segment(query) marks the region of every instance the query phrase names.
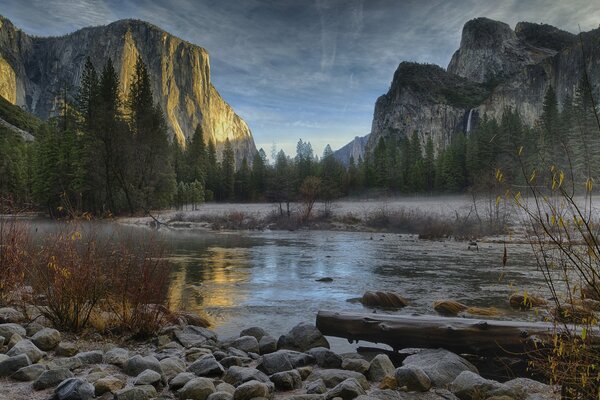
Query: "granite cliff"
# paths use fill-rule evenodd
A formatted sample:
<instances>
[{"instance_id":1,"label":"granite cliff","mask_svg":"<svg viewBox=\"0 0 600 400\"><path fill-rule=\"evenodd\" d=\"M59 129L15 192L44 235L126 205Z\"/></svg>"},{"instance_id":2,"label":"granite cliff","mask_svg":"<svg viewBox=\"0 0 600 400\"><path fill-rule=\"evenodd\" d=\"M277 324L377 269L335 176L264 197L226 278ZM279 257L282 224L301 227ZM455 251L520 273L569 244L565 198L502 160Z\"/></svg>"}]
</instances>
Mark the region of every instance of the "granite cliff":
<instances>
[{"instance_id":1,"label":"granite cliff","mask_svg":"<svg viewBox=\"0 0 600 400\"><path fill-rule=\"evenodd\" d=\"M99 71L107 59L111 58L120 77L122 93L127 92L138 54L144 60L150 72L155 102L159 103L166 117L170 133L182 143L192 134L198 123L203 125L206 140L213 139L219 151L227 137L232 142L238 162L245 156L251 161L256 150L252 135L247 125L221 97L211 82L209 56L206 50L176 37L151 24L137 20L121 20L105 26L85 28L70 34L58 37L37 37L31 36L18 29L8 20L0 16L0 94L10 102L20 106L42 118L57 114L57 95L61 86L75 87L79 85L85 60L88 56Z\"/></svg>"}]
</instances>

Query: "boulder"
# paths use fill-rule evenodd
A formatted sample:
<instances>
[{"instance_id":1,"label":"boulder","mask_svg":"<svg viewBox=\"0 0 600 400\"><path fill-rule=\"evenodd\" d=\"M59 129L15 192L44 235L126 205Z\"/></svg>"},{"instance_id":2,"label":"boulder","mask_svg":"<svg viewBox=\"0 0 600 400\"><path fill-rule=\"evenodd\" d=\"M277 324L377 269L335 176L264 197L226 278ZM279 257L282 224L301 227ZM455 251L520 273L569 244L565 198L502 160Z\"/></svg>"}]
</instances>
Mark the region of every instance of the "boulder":
<instances>
[{"instance_id":1,"label":"boulder","mask_svg":"<svg viewBox=\"0 0 600 400\"><path fill-rule=\"evenodd\" d=\"M49 369L56 369L65 368L70 370L74 370L83 366L83 364L81 360L77 358L73 357L66 358L56 358L47 364Z\"/></svg>"},{"instance_id":2,"label":"boulder","mask_svg":"<svg viewBox=\"0 0 600 400\"><path fill-rule=\"evenodd\" d=\"M55 354L58 356L71 357L77 354L79 350L78 346L74 343L70 342L60 342L55 349Z\"/></svg>"},{"instance_id":3,"label":"boulder","mask_svg":"<svg viewBox=\"0 0 600 400\"><path fill-rule=\"evenodd\" d=\"M395 370L395 377L398 387L402 387L406 386L409 391L413 391L424 392L429 390L431 386L431 381L428 376L421 368L413 366L403 366Z\"/></svg>"},{"instance_id":4,"label":"boulder","mask_svg":"<svg viewBox=\"0 0 600 400\"><path fill-rule=\"evenodd\" d=\"M216 390L213 383L210 379L201 377L197 377L187 382L182 388L178 390L178 394L180 399L193 400L206 400L210 394L214 393Z\"/></svg>"},{"instance_id":5,"label":"boulder","mask_svg":"<svg viewBox=\"0 0 600 400\"><path fill-rule=\"evenodd\" d=\"M24 314L21 312L16 310L16 309L9 307L2 307L4 308L0 308L0 323L16 323L24 320L25 318Z\"/></svg>"},{"instance_id":6,"label":"boulder","mask_svg":"<svg viewBox=\"0 0 600 400\"><path fill-rule=\"evenodd\" d=\"M216 385L216 390L219 392L226 392L231 394L232 396L235 391L235 387L233 385L223 382Z\"/></svg>"},{"instance_id":7,"label":"boulder","mask_svg":"<svg viewBox=\"0 0 600 400\"><path fill-rule=\"evenodd\" d=\"M308 354L298 352L289 350L280 350L276 352L264 355L256 368L270 375L278 372L282 372L309 365L315 362L314 357Z\"/></svg>"},{"instance_id":8,"label":"boulder","mask_svg":"<svg viewBox=\"0 0 600 400\"><path fill-rule=\"evenodd\" d=\"M361 395L365 395L366 393L361 384L357 380L352 378L348 378L337 385L326 393L325 396L326 399L340 398L346 400L356 399L355 398Z\"/></svg>"},{"instance_id":9,"label":"boulder","mask_svg":"<svg viewBox=\"0 0 600 400\"><path fill-rule=\"evenodd\" d=\"M153 356L147 356L143 357L140 355L135 355L127 360L124 365L123 370L127 375L132 376L136 376L147 369L160 373L162 372L160 364L158 360Z\"/></svg>"},{"instance_id":10,"label":"boulder","mask_svg":"<svg viewBox=\"0 0 600 400\"><path fill-rule=\"evenodd\" d=\"M302 378L297 370L292 370L290 371L281 372L273 374L269 377L277 389L282 390L290 390L298 388L302 386Z\"/></svg>"},{"instance_id":11,"label":"boulder","mask_svg":"<svg viewBox=\"0 0 600 400\"><path fill-rule=\"evenodd\" d=\"M94 350L92 351L82 352L73 357L80 359L83 365L93 365L102 363L104 358L104 353L100 350Z\"/></svg>"},{"instance_id":12,"label":"boulder","mask_svg":"<svg viewBox=\"0 0 600 400\"><path fill-rule=\"evenodd\" d=\"M232 385L236 387L246 382L254 380L265 383L271 383L267 375L257 369L245 367L239 367L233 366L228 369L223 377L223 381Z\"/></svg>"},{"instance_id":13,"label":"boulder","mask_svg":"<svg viewBox=\"0 0 600 400\"><path fill-rule=\"evenodd\" d=\"M259 343L257 339L253 336L243 336L236 339L231 343L231 347L241 350L245 352L249 352L258 353L259 351Z\"/></svg>"},{"instance_id":14,"label":"boulder","mask_svg":"<svg viewBox=\"0 0 600 400\"><path fill-rule=\"evenodd\" d=\"M87 382L82 379L76 378L70 378L60 383L55 390L55 396L54 396L56 400L90 400L94 398L94 393L95 389L91 384Z\"/></svg>"},{"instance_id":15,"label":"boulder","mask_svg":"<svg viewBox=\"0 0 600 400\"><path fill-rule=\"evenodd\" d=\"M277 344L278 349L283 349L294 350L304 352L312 348L321 347L330 348L328 341L314 325L307 323L300 323L290 330L290 332L280 337Z\"/></svg>"},{"instance_id":16,"label":"boulder","mask_svg":"<svg viewBox=\"0 0 600 400\"><path fill-rule=\"evenodd\" d=\"M19 355L7 358L1 361L0 362L0 377L10 376L11 375L20 369L32 364L29 358L26 354L19 354Z\"/></svg>"},{"instance_id":17,"label":"boulder","mask_svg":"<svg viewBox=\"0 0 600 400\"><path fill-rule=\"evenodd\" d=\"M73 378L74 376L70 370L63 368L60 369L48 370L43 372L33 383L33 388L36 390L41 390L56 386L63 381L69 378Z\"/></svg>"},{"instance_id":18,"label":"boulder","mask_svg":"<svg viewBox=\"0 0 600 400\"><path fill-rule=\"evenodd\" d=\"M161 381L161 374L153 370L147 369L141 373L136 377L133 384L137 386L142 385L155 385Z\"/></svg>"},{"instance_id":19,"label":"boulder","mask_svg":"<svg viewBox=\"0 0 600 400\"><path fill-rule=\"evenodd\" d=\"M60 332L55 329L49 328L43 328L36 333L32 336L31 341L40 349L46 351L52 350L57 347L61 340L61 336Z\"/></svg>"},{"instance_id":20,"label":"boulder","mask_svg":"<svg viewBox=\"0 0 600 400\"><path fill-rule=\"evenodd\" d=\"M251 358L247 357L228 356L228 357L221 359L219 363L225 368L228 368L232 366L242 366L251 362L252 360Z\"/></svg>"},{"instance_id":21,"label":"boulder","mask_svg":"<svg viewBox=\"0 0 600 400\"><path fill-rule=\"evenodd\" d=\"M157 397L157 392L154 387L149 385L143 386L136 386L127 388L117 391L114 395L114 400L148 400L153 399Z\"/></svg>"},{"instance_id":22,"label":"boulder","mask_svg":"<svg viewBox=\"0 0 600 400\"><path fill-rule=\"evenodd\" d=\"M4 323L0 325L0 336L4 337L5 340L4 343L8 342L12 336L12 335L17 334L21 336L21 337L25 337L27 333L25 329L21 325L14 323Z\"/></svg>"},{"instance_id":23,"label":"boulder","mask_svg":"<svg viewBox=\"0 0 600 400\"><path fill-rule=\"evenodd\" d=\"M256 380L252 380L239 385L236 389L233 396L233 400L248 400L256 398L270 398L270 388L264 383Z\"/></svg>"},{"instance_id":24,"label":"boulder","mask_svg":"<svg viewBox=\"0 0 600 400\"><path fill-rule=\"evenodd\" d=\"M444 399L436 397L423 397L422 394L417 394L413 397L411 393L404 393L401 395L399 391L393 390L381 390L377 389L372 391L369 395L362 395L356 398L358 400L376 399L379 400L440 400L457 400L453 395L449 393L450 397L444 398Z\"/></svg>"},{"instance_id":25,"label":"boulder","mask_svg":"<svg viewBox=\"0 0 600 400\"><path fill-rule=\"evenodd\" d=\"M249 336L251 336L257 339L257 341L259 341L265 336L269 334L262 328L258 327L251 327L246 329L245 329L240 332L240 337Z\"/></svg>"},{"instance_id":26,"label":"boulder","mask_svg":"<svg viewBox=\"0 0 600 400\"><path fill-rule=\"evenodd\" d=\"M11 378L20 381L33 381L37 379L41 374L47 370L47 368L45 365L37 364L27 366L23 367L18 370L10 376Z\"/></svg>"},{"instance_id":27,"label":"boulder","mask_svg":"<svg viewBox=\"0 0 600 400\"><path fill-rule=\"evenodd\" d=\"M486 379L470 371L462 371L450 385L450 389L452 393L462 400L477 400L483 398L488 398L494 396L508 396L513 397L514 393L510 388L496 381Z\"/></svg>"},{"instance_id":28,"label":"boulder","mask_svg":"<svg viewBox=\"0 0 600 400\"><path fill-rule=\"evenodd\" d=\"M104 358L105 363L114 365L122 367L126 363L129 358L129 351L123 348L116 347L109 350L105 353Z\"/></svg>"},{"instance_id":29,"label":"boulder","mask_svg":"<svg viewBox=\"0 0 600 400\"><path fill-rule=\"evenodd\" d=\"M225 371L223 367L215 358L211 353L200 358L191 364L187 369L188 372L191 372L198 376L221 376Z\"/></svg>"},{"instance_id":30,"label":"boulder","mask_svg":"<svg viewBox=\"0 0 600 400\"><path fill-rule=\"evenodd\" d=\"M359 382L365 390L369 388L369 385L365 376L357 372L337 369L327 369L325 370L316 370L312 372L310 376L308 376L307 381L314 381L319 379L323 380L323 381L327 388L332 388L336 386L343 381L347 379L352 378Z\"/></svg>"},{"instance_id":31,"label":"boulder","mask_svg":"<svg viewBox=\"0 0 600 400\"><path fill-rule=\"evenodd\" d=\"M178 374L169 381L169 388L173 391L175 391L181 388L189 381L197 377L196 376L196 375L190 372L183 372Z\"/></svg>"},{"instance_id":32,"label":"boulder","mask_svg":"<svg viewBox=\"0 0 600 400\"><path fill-rule=\"evenodd\" d=\"M259 353L263 355L266 354L272 353L276 351L277 351L277 340L269 335L264 335L259 341Z\"/></svg>"},{"instance_id":33,"label":"boulder","mask_svg":"<svg viewBox=\"0 0 600 400\"><path fill-rule=\"evenodd\" d=\"M210 396L206 399L209 400L232 400L233 398L233 394L226 392L218 391L208 395Z\"/></svg>"},{"instance_id":34,"label":"boulder","mask_svg":"<svg viewBox=\"0 0 600 400\"><path fill-rule=\"evenodd\" d=\"M307 351L306 353L314 357L317 365L322 368L340 368L342 363L342 357L327 348L321 347L317 347Z\"/></svg>"},{"instance_id":35,"label":"boulder","mask_svg":"<svg viewBox=\"0 0 600 400\"><path fill-rule=\"evenodd\" d=\"M299 373L303 381L304 380L312 373L313 369L313 366L303 366L305 367L300 367L296 369Z\"/></svg>"},{"instance_id":36,"label":"boulder","mask_svg":"<svg viewBox=\"0 0 600 400\"><path fill-rule=\"evenodd\" d=\"M105 378L109 376L110 376L110 372L106 370L103 370L98 367L92 369L88 375L85 378L87 382L94 384L97 380Z\"/></svg>"},{"instance_id":37,"label":"boulder","mask_svg":"<svg viewBox=\"0 0 600 400\"><path fill-rule=\"evenodd\" d=\"M307 394L323 394L327 392L327 388L325 384L322 379L318 379L316 380L308 383L306 387L306 390Z\"/></svg>"},{"instance_id":38,"label":"boulder","mask_svg":"<svg viewBox=\"0 0 600 400\"><path fill-rule=\"evenodd\" d=\"M19 342L23 340L24 340L22 336L18 334L13 334L7 344L7 349L9 349L9 350L13 347Z\"/></svg>"},{"instance_id":39,"label":"boulder","mask_svg":"<svg viewBox=\"0 0 600 400\"><path fill-rule=\"evenodd\" d=\"M433 387L445 387L454 381L459 374L464 371L470 371L477 374L477 368L463 358L453 353L443 349L428 349L409 356L403 361L403 365L421 368L429 378Z\"/></svg>"},{"instance_id":40,"label":"boulder","mask_svg":"<svg viewBox=\"0 0 600 400\"><path fill-rule=\"evenodd\" d=\"M362 374L367 375L370 367L370 363L366 360L359 358L344 358L341 365L341 369L348 370L358 372Z\"/></svg>"},{"instance_id":41,"label":"boulder","mask_svg":"<svg viewBox=\"0 0 600 400\"><path fill-rule=\"evenodd\" d=\"M370 361L370 367L368 372L368 376L371 381L378 382L382 380L386 376L390 376L394 375L395 369L393 364L387 355L383 354L379 354Z\"/></svg>"},{"instance_id":42,"label":"boulder","mask_svg":"<svg viewBox=\"0 0 600 400\"><path fill-rule=\"evenodd\" d=\"M546 394L553 393L554 389L552 386L530 379L526 378L516 378L503 383L504 385L514 392L519 393L523 395L530 395L539 393Z\"/></svg>"},{"instance_id":43,"label":"boulder","mask_svg":"<svg viewBox=\"0 0 600 400\"><path fill-rule=\"evenodd\" d=\"M174 331L175 336L180 343L186 348L195 347L199 347L206 344L210 341L215 342L217 339L217 334L205 328L189 325L183 328Z\"/></svg>"},{"instance_id":44,"label":"boulder","mask_svg":"<svg viewBox=\"0 0 600 400\"><path fill-rule=\"evenodd\" d=\"M114 376L108 376L103 378L96 380L93 384L95 388L95 392L96 396L100 396L106 393L111 393L113 394L120 390L124 387L125 383L124 381Z\"/></svg>"},{"instance_id":45,"label":"boulder","mask_svg":"<svg viewBox=\"0 0 600 400\"><path fill-rule=\"evenodd\" d=\"M174 357L168 357L160 360L160 364L163 376L165 377L166 381L168 381L174 377L178 374L184 371L186 366L184 361L178 358Z\"/></svg>"},{"instance_id":46,"label":"boulder","mask_svg":"<svg viewBox=\"0 0 600 400\"><path fill-rule=\"evenodd\" d=\"M27 336L30 337L34 336L36 333L45 328L44 326L39 323L34 321L29 323L25 326Z\"/></svg>"},{"instance_id":47,"label":"boulder","mask_svg":"<svg viewBox=\"0 0 600 400\"><path fill-rule=\"evenodd\" d=\"M26 354L32 363L36 363L47 354L43 352L29 340L21 340L10 349L6 354L11 357L21 354Z\"/></svg>"},{"instance_id":48,"label":"boulder","mask_svg":"<svg viewBox=\"0 0 600 400\"><path fill-rule=\"evenodd\" d=\"M369 307L390 308L393 309L403 308L409 304L409 302L397 293L393 292L384 292L380 291L374 292L368 291L363 294L361 299L361 303L366 306Z\"/></svg>"}]
</instances>

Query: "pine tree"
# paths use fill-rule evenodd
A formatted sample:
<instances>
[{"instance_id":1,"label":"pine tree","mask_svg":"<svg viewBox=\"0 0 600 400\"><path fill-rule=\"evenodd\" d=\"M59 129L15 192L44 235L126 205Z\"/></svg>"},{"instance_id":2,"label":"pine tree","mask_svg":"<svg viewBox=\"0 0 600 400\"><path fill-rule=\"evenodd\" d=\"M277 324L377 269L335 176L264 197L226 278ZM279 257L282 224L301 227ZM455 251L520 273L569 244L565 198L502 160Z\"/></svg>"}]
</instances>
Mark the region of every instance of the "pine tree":
<instances>
[{"instance_id":1,"label":"pine tree","mask_svg":"<svg viewBox=\"0 0 600 400\"><path fill-rule=\"evenodd\" d=\"M190 141L187 150L187 160L189 167L189 181L197 180L204 183L206 179L207 163L207 149L204 140L203 129L200 123L198 124Z\"/></svg>"},{"instance_id":2,"label":"pine tree","mask_svg":"<svg viewBox=\"0 0 600 400\"><path fill-rule=\"evenodd\" d=\"M267 163L266 154L262 148L255 154L253 159L251 175L251 197L254 199L258 199L265 194L266 189L267 177Z\"/></svg>"},{"instance_id":3,"label":"pine tree","mask_svg":"<svg viewBox=\"0 0 600 400\"><path fill-rule=\"evenodd\" d=\"M230 201L234 199L235 195L235 157L233 149L231 143L228 138L225 141L224 146L221 165L222 181L223 188L222 195L222 199Z\"/></svg>"},{"instance_id":4,"label":"pine tree","mask_svg":"<svg viewBox=\"0 0 600 400\"><path fill-rule=\"evenodd\" d=\"M435 181L435 162L434 145L431 136L429 136L426 143L425 150L424 166L425 178L425 188L427 191L431 191L434 189Z\"/></svg>"},{"instance_id":5,"label":"pine tree","mask_svg":"<svg viewBox=\"0 0 600 400\"><path fill-rule=\"evenodd\" d=\"M216 147L214 142L211 138L208 143L207 150L207 164L206 175L205 196L207 200L212 200L217 198L220 189L219 174L219 168L217 160Z\"/></svg>"},{"instance_id":6,"label":"pine tree","mask_svg":"<svg viewBox=\"0 0 600 400\"><path fill-rule=\"evenodd\" d=\"M241 164L240 168L236 171L235 176L235 197L239 200L246 201L250 198L251 194L251 171L248 164L246 157L244 157Z\"/></svg>"}]
</instances>

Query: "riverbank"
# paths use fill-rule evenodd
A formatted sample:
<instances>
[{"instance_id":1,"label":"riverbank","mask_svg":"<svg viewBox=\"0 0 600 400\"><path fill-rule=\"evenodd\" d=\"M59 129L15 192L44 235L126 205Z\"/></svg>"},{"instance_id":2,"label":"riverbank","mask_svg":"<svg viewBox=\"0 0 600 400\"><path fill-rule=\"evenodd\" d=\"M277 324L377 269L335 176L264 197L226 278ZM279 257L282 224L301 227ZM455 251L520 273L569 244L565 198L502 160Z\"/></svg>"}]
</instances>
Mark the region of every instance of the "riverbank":
<instances>
[{"instance_id":1,"label":"riverbank","mask_svg":"<svg viewBox=\"0 0 600 400\"><path fill-rule=\"evenodd\" d=\"M248 400L253 398L311 400L340 398L365 400L376 399L448 400L503 399L527 400L560 399L557 388L523 377L500 382L482 377L476 366L463 357L441 349L416 349L389 357L385 352L361 354L355 352L339 354L329 350L330 343L311 323L301 323L277 339L260 327L251 327L230 338L220 338L212 330L184 322L163 327L158 334L143 342L126 342L98 336L83 338L64 334L37 322L25 321L17 310L1 309L0 314L4 323L0 324L0 398L15 400L32 400L53 398L74 400L103 399L137 399Z\"/></svg>"}]
</instances>

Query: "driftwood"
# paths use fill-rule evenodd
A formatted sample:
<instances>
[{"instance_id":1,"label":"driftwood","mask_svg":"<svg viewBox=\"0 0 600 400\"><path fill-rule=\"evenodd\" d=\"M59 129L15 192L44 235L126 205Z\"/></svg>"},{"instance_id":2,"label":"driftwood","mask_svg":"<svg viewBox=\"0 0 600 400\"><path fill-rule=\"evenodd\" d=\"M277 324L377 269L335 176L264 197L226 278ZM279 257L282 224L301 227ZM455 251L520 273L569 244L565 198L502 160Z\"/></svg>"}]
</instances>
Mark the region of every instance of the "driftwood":
<instances>
[{"instance_id":1,"label":"driftwood","mask_svg":"<svg viewBox=\"0 0 600 400\"><path fill-rule=\"evenodd\" d=\"M316 326L325 335L345 338L351 341L361 340L389 345L396 351L405 348L443 348L456 353L465 353L485 356L504 355L508 353L515 355L522 355L533 348L534 343L540 345L553 337L555 326L550 323L523 322L440 317L434 316L416 316L342 313L338 312L319 311L316 320Z\"/></svg>"}]
</instances>

